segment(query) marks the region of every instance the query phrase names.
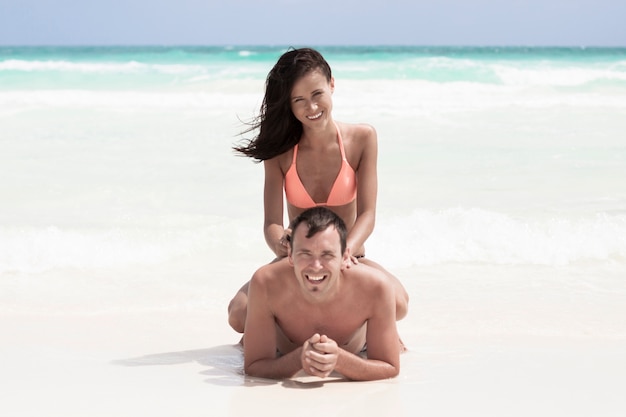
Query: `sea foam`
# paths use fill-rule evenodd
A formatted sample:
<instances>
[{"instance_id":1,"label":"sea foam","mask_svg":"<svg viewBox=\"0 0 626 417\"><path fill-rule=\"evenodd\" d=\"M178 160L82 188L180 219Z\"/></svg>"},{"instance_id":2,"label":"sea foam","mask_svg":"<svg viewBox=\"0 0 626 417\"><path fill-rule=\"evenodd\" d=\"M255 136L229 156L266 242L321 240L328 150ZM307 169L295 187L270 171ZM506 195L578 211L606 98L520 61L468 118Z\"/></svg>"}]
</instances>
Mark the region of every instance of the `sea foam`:
<instances>
[{"instance_id":1,"label":"sea foam","mask_svg":"<svg viewBox=\"0 0 626 417\"><path fill-rule=\"evenodd\" d=\"M486 263L500 265L536 265L559 266L590 261L608 262L613 261L624 261L626 257L626 214L611 215L600 213L593 217L573 218L552 217L542 218L524 218L477 208L452 208L438 211L416 209L410 216L393 219L380 219L373 237L367 243L369 251L377 259L382 259L384 263L398 267L452 263Z\"/></svg>"},{"instance_id":2,"label":"sea foam","mask_svg":"<svg viewBox=\"0 0 626 417\"><path fill-rule=\"evenodd\" d=\"M394 218L380 218L375 231L366 244L368 256L390 268L457 263L482 263L498 265L530 265L561 266L584 262L623 262L626 258L626 214L609 215L604 213L591 217L575 218L548 217L543 219L515 217L511 215L475 208L454 208L437 211L416 209L411 215ZM23 230L0 229L0 273L30 273L65 268L117 268L129 266L152 266L181 257L219 258L223 261L230 260L235 263L241 254L256 254L262 261L270 255L256 228L248 224L240 226L234 221L220 222L196 229L163 231L158 229L129 230L115 229L108 230L68 229L53 227Z\"/></svg>"}]
</instances>

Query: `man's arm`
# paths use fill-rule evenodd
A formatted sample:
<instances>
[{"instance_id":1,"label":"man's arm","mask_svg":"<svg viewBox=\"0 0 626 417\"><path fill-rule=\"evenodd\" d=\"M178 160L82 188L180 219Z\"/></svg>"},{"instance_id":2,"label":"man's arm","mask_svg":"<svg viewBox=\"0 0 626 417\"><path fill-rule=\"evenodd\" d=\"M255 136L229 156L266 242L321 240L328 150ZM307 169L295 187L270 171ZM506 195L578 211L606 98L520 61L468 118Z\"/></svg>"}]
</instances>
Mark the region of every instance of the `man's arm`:
<instances>
[{"instance_id":1,"label":"man's arm","mask_svg":"<svg viewBox=\"0 0 626 417\"><path fill-rule=\"evenodd\" d=\"M351 380L374 380L391 378L399 375L400 363L400 344L395 321L395 300L393 292L389 283L384 282L379 284L380 298L376 297L373 313L367 324L367 358L361 357L338 347L336 342L323 335L319 337L319 343L312 343L313 350L306 350L303 356L304 369L309 374L321 377L327 377L333 369Z\"/></svg>"},{"instance_id":2,"label":"man's arm","mask_svg":"<svg viewBox=\"0 0 626 417\"><path fill-rule=\"evenodd\" d=\"M275 320L270 308L268 294L268 281L270 277L274 264L266 266L255 273L251 280L248 295L248 308L244 336L244 370L246 374L259 377L278 379L290 377L302 369L301 358L302 347L297 349L277 359L277 350Z\"/></svg>"}]
</instances>

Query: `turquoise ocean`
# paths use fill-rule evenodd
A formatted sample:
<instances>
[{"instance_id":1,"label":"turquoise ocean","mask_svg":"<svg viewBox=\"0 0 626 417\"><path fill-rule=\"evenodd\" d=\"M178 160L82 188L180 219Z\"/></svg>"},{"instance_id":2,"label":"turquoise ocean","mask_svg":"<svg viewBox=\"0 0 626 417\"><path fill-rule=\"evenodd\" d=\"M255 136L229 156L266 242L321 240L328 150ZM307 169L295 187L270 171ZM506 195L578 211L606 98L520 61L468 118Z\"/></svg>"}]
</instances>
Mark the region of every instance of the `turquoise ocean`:
<instances>
[{"instance_id":1,"label":"turquoise ocean","mask_svg":"<svg viewBox=\"0 0 626 417\"><path fill-rule=\"evenodd\" d=\"M2 47L0 54L0 312L73 313L184 308L222 310L235 289L272 256L262 234L263 166L234 154L231 147L243 138L240 133L261 105L265 76L286 47ZM334 116L338 121L370 123L377 129L379 140L379 188L376 230L366 244L367 255L398 274L404 282L453 271L463 279L476 279L486 270L502 281L513 271L537 275L577 276L577 284L602 292L626 277L626 48L418 47L318 47L330 63L335 77Z\"/></svg>"}]
</instances>

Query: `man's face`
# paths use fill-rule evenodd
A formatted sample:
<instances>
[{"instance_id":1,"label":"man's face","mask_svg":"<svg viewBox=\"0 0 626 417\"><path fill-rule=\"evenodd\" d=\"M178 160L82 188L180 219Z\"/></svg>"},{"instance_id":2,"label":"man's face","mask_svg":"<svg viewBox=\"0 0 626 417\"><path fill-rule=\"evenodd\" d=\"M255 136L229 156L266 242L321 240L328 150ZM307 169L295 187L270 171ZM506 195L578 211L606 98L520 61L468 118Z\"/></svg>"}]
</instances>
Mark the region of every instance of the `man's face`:
<instances>
[{"instance_id":1,"label":"man's face","mask_svg":"<svg viewBox=\"0 0 626 417\"><path fill-rule=\"evenodd\" d=\"M295 274L305 291L312 294L316 297L332 292L340 275L342 267L347 260L347 254L342 254L339 234L335 228L331 226L307 239L308 227L301 223L293 233L293 246L288 257L293 266Z\"/></svg>"}]
</instances>

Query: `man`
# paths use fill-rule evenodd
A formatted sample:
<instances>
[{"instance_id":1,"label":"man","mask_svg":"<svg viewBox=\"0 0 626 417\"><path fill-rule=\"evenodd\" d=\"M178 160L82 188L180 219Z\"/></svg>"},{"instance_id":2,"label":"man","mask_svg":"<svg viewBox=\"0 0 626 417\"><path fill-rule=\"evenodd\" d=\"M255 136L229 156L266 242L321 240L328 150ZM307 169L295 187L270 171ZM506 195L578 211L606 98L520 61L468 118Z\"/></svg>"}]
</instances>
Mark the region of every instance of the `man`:
<instances>
[{"instance_id":1,"label":"man","mask_svg":"<svg viewBox=\"0 0 626 417\"><path fill-rule=\"evenodd\" d=\"M328 208L317 207L305 211L293 221L287 257L257 270L250 281L248 307L244 336L244 370L249 375L276 379L291 377L301 370L310 375L324 378L334 371L352 380L375 380L398 376L400 365L400 344L396 326L394 290L382 271L362 264L346 268L350 260L350 251L346 247L346 227L342 220ZM367 357L359 355L366 347Z\"/></svg>"}]
</instances>

